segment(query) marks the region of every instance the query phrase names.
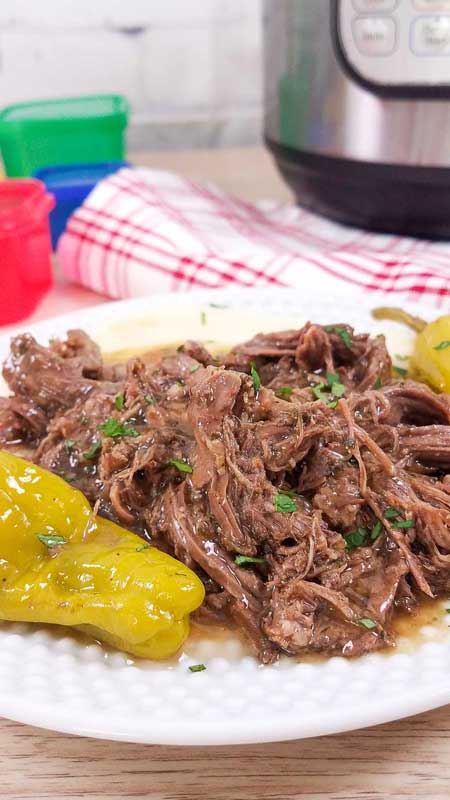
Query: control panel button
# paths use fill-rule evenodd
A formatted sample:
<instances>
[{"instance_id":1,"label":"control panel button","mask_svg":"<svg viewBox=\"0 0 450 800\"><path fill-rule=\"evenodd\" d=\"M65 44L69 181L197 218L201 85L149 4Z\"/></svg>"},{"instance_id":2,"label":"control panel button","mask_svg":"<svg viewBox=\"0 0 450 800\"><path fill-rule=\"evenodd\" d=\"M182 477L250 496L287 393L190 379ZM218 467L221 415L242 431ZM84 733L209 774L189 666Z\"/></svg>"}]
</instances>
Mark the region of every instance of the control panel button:
<instances>
[{"instance_id":1,"label":"control panel button","mask_svg":"<svg viewBox=\"0 0 450 800\"><path fill-rule=\"evenodd\" d=\"M411 47L415 54L426 56L441 56L450 54L450 17L444 16L436 16L434 17L423 17L416 19L412 26Z\"/></svg>"},{"instance_id":2,"label":"control panel button","mask_svg":"<svg viewBox=\"0 0 450 800\"><path fill-rule=\"evenodd\" d=\"M369 13L372 12L389 12L394 11L398 3L398 0L353 0L353 4L356 11Z\"/></svg>"},{"instance_id":3,"label":"control panel button","mask_svg":"<svg viewBox=\"0 0 450 800\"><path fill-rule=\"evenodd\" d=\"M358 49L363 55L370 56L387 56L394 52L396 44L396 22L392 18L386 17L359 17L354 20L352 25L354 41Z\"/></svg>"},{"instance_id":4,"label":"control panel button","mask_svg":"<svg viewBox=\"0 0 450 800\"><path fill-rule=\"evenodd\" d=\"M413 5L417 11L428 12L450 12L450 0L413 0Z\"/></svg>"}]
</instances>

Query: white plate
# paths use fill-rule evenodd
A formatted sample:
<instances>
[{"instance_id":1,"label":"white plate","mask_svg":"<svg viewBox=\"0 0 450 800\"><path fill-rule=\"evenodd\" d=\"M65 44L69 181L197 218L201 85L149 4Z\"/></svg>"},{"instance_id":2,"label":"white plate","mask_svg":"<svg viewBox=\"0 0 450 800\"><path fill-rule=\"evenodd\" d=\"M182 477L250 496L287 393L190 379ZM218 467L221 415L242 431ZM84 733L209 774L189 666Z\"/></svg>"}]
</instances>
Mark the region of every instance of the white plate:
<instances>
[{"instance_id":1,"label":"white plate","mask_svg":"<svg viewBox=\"0 0 450 800\"><path fill-rule=\"evenodd\" d=\"M134 662L121 653L106 652L96 644L84 644L64 630L51 634L46 629L24 625L0 625L0 714L16 720L69 733L136 742L195 745L262 742L327 734L381 723L450 703L450 637L445 623L435 626L426 626L415 646L400 647L390 655L374 653L352 661L337 657L314 664L285 659L272 666L261 667L252 656L240 655L239 644L231 640L221 645L207 641L195 643L189 655L170 665ZM352 293L344 284L341 293L327 298L312 289L301 292L279 290L206 292L125 301L80 311L29 327L41 342L72 327L83 327L111 350L126 347L129 340L140 345L175 340L181 336L238 341L262 327L277 329L302 323L308 318L324 323L348 321L361 330L380 330L380 326L371 320L369 310L376 303L373 296ZM385 326L395 352L405 352L409 336L393 324ZM186 666L196 657L208 665L205 672L190 673ZM245 310L244 315L209 307L209 302ZM437 314L434 308L421 303L419 311L430 319ZM9 337L0 338L0 358L7 354ZM206 324L202 324L201 311L206 311Z\"/></svg>"}]
</instances>

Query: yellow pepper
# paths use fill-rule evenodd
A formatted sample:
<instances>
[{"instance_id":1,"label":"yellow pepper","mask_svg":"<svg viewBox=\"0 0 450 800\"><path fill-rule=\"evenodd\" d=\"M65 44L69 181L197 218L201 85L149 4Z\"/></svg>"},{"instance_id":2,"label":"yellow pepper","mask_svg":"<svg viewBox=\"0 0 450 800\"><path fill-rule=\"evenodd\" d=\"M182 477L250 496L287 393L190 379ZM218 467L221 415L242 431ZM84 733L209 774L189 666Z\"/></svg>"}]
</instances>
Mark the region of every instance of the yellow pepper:
<instances>
[{"instance_id":1,"label":"yellow pepper","mask_svg":"<svg viewBox=\"0 0 450 800\"><path fill-rule=\"evenodd\" d=\"M144 543L142 539L107 520L95 516L86 498L61 478L5 451L0 451L0 619L72 626L90 633L98 639L137 656L153 659L168 658L179 649L189 632L189 613L199 607L204 597L204 588L200 580L190 569L170 556Z\"/></svg>"},{"instance_id":2,"label":"yellow pepper","mask_svg":"<svg viewBox=\"0 0 450 800\"><path fill-rule=\"evenodd\" d=\"M443 316L426 325L416 338L413 352L410 362L410 366L415 376L427 383L435 389L442 392L450 392L450 316Z\"/></svg>"}]
</instances>

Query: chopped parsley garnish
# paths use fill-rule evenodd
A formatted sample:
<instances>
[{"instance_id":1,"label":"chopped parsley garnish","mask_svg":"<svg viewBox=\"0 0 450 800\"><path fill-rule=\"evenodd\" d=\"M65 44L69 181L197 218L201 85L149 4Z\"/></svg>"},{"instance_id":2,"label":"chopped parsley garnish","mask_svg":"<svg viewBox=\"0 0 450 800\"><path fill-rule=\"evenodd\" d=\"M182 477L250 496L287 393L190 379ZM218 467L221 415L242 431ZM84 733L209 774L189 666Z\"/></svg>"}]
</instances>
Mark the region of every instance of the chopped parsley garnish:
<instances>
[{"instance_id":1,"label":"chopped parsley garnish","mask_svg":"<svg viewBox=\"0 0 450 800\"><path fill-rule=\"evenodd\" d=\"M190 373L194 373L199 369L201 365L199 364L195 365L193 365L189 370Z\"/></svg>"},{"instance_id":2,"label":"chopped parsley garnish","mask_svg":"<svg viewBox=\"0 0 450 800\"><path fill-rule=\"evenodd\" d=\"M416 526L415 520L399 520L392 523L392 527L398 529L408 529L412 528Z\"/></svg>"},{"instance_id":3,"label":"chopped parsley garnish","mask_svg":"<svg viewBox=\"0 0 450 800\"><path fill-rule=\"evenodd\" d=\"M346 550L349 552L354 549L363 545L366 544L369 534L368 528L364 527L358 527L357 529L344 537L346 544Z\"/></svg>"},{"instance_id":4,"label":"chopped parsley garnish","mask_svg":"<svg viewBox=\"0 0 450 800\"><path fill-rule=\"evenodd\" d=\"M364 627L369 630L372 630L377 627L377 623L373 620L370 618L362 618L358 620L358 624Z\"/></svg>"},{"instance_id":5,"label":"chopped parsley garnish","mask_svg":"<svg viewBox=\"0 0 450 800\"><path fill-rule=\"evenodd\" d=\"M145 396L144 394L144 399L147 405L152 405L156 404L156 400L154 396L151 394L146 394Z\"/></svg>"},{"instance_id":6,"label":"chopped parsley garnish","mask_svg":"<svg viewBox=\"0 0 450 800\"><path fill-rule=\"evenodd\" d=\"M88 460L94 459L98 454L102 446L102 442L103 441L99 440L95 442L94 442L90 448L87 452L83 453L83 457Z\"/></svg>"},{"instance_id":7,"label":"chopped parsley garnish","mask_svg":"<svg viewBox=\"0 0 450 800\"><path fill-rule=\"evenodd\" d=\"M205 312L203 310L200 315L200 319L201 325L206 325L207 321L207 316Z\"/></svg>"},{"instance_id":8,"label":"chopped parsley garnish","mask_svg":"<svg viewBox=\"0 0 450 800\"><path fill-rule=\"evenodd\" d=\"M385 509L383 516L387 519L395 519L399 517L401 512L397 509L392 507L389 507Z\"/></svg>"},{"instance_id":9,"label":"chopped parsley garnish","mask_svg":"<svg viewBox=\"0 0 450 800\"><path fill-rule=\"evenodd\" d=\"M187 473L193 473L193 469L191 465L185 462L175 459L170 459L168 463L173 466L177 468L180 472Z\"/></svg>"},{"instance_id":10,"label":"chopped parsley garnish","mask_svg":"<svg viewBox=\"0 0 450 800\"><path fill-rule=\"evenodd\" d=\"M203 664L196 664L198 665L193 665L188 668L190 672L194 673L201 672L206 670L206 666Z\"/></svg>"},{"instance_id":11,"label":"chopped parsley garnish","mask_svg":"<svg viewBox=\"0 0 450 800\"><path fill-rule=\"evenodd\" d=\"M329 408L336 408L338 401L346 392L346 387L340 380L340 376L335 373L327 373L327 383L322 382L312 387L313 394L317 399L326 403Z\"/></svg>"},{"instance_id":12,"label":"chopped parsley garnish","mask_svg":"<svg viewBox=\"0 0 450 800\"><path fill-rule=\"evenodd\" d=\"M234 563L239 567L244 567L248 564L267 564L266 558L259 558L252 556L235 556Z\"/></svg>"},{"instance_id":13,"label":"chopped parsley garnish","mask_svg":"<svg viewBox=\"0 0 450 800\"><path fill-rule=\"evenodd\" d=\"M75 440L71 439L66 439L64 443L64 449L66 453L69 453L72 449L76 443Z\"/></svg>"},{"instance_id":14,"label":"chopped parsley garnish","mask_svg":"<svg viewBox=\"0 0 450 800\"><path fill-rule=\"evenodd\" d=\"M369 546L370 542L375 540L379 537L383 530L383 526L381 522L377 521L370 531L368 527L359 527L354 531L349 534L344 536L347 553L358 547L363 546Z\"/></svg>"},{"instance_id":15,"label":"chopped parsley garnish","mask_svg":"<svg viewBox=\"0 0 450 800\"><path fill-rule=\"evenodd\" d=\"M329 400L329 395L323 391L327 388L327 384L322 382L313 387L312 388L312 392L316 399L326 402Z\"/></svg>"},{"instance_id":16,"label":"chopped parsley garnish","mask_svg":"<svg viewBox=\"0 0 450 800\"><path fill-rule=\"evenodd\" d=\"M138 431L133 427L125 425L114 418L110 417L106 422L99 426L99 430L101 430L105 437L110 438L135 437L139 436Z\"/></svg>"},{"instance_id":17,"label":"chopped parsley garnish","mask_svg":"<svg viewBox=\"0 0 450 800\"><path fill-rule=\"evenodd\" d=\"M226 309L230 307L228 306L223 304L213 303L211 303L213 302L209 303L209 307L217 309Z\"/></svg>"},{"instance_id":18,"label":"chopped parsley garnish","mask_svg":"<svg viewBox=\"0 0 450 800\"><path fill-rule=\"evenodd\" d=\"M382 380L380 375L375 382L374 386L373 387L374 390L378 390L381 389L382 385Z\"/></svg>"},{"instance_id":19,"label":"chopped parsley garnish","mask_svg":"<svg viewBox=\"0 0 450 800\"><path fill-rule=\"evenodd\" d=\"M329 333L334 333L340 337L347 349L351 349L352 341L350 333L344 328L337 326L328 326L324 329Z\"/></svg>"},{"instance_id":20,"label":"chopped parsley garnish","mask_svg":"<svg viewBox=\"0 0 450 800\"><path fill-rule=\"evenodd\" d=\"M379 537L382 532L383 528L383 525L381 521L377 521L373 527L370 533L370 538L373 542L374 541Z\"/></svg>"},{"instance_id":21,"label":"chopped parsley garnish","mask_svg":"<svg viewBox=\"0 0 450 800\"><path fill-rule=\"evenodd\" d=\"M447 608L445 609L446 613L450 614L450 608Z\"/></svg>"},{"instance_id":22,"label":"chopped parsley garnish","mask_svg":"<svg viewBox=\"0 0 450 800\"><path fill-rule=\"evenodd\" d=\"M124 395L122 394L117 394L114 399L114 403L115 407L118 411L122 411L124 406Z\"/></svg>"},{"instance_id":23,"label":"chopped parsley garnish","mask_svg":"<svg viewBox=\"0 0 450 800\"><path fill-rule=\"evenodd\" d=\"M397 366L394 365L392 368L394 372L400 376L401 377L406 377L408 374L408 370L404 368Z\"/></svg>"},{"instance_id":24,"label":"chopped parsley garnish","mask_svg":"<svg viewBox=\"0 0 450 800\"><path fill-rule=\"evenodd\" d=\"M407 361L409 360L409 356L400 354L395 354L395 358L400 361ZM450 345L450 342L449 343Z\"/></svg>"},{"instance_id":25,"label":"chopped parsley garnish","mask_svg":"<svg viewBox=\"0 0 450 800\"><path fill-rule=\"evenodd\" d=\"M293 513L298 510L296 502L291 498L288 494L279 492L274 498L274 505L275 511L283 513Z\"/></svg>"},{"instance_id":26,"label":"chopped parsley garnish","mask_svg":"<svg viewBox=\"0 0 450 800\"><path fill-rule=\"evenodd\" d=\"M294 390L292 387L282 387L279 389L275 390L276 397L277 396L281 398L290 398Z\"/></svg>"},{"instance_id":27,"label":"chopped parsley garnish","mask_svg":"<svg viewBox=\"0 0 450 800\"><path fill-rule=\"evenodd\" d=\"M250 373L252 378L254 390L256 394L259 392L261 385L261 380L258 372L256 368L255 362L251 362L251 369Z\"/></svg>"},{"instance_id":28,"label":"chopped parsley garnish","mask_svg":"<svg viewBox=\"0 0 450 800\"><path fill-rule=\"evenodd\" d=\"M141 552L150 548L150 544L146 544L148 543L136 547L136 552Z\"/></svg>"},{"instance_id":29,"label":"chopped parsley garnish","mask_svg":"<svg viewBox=\"0 0 450 800\"><path fill-rule=\"evenodd\" d=\"M243 555L237 555L234 560L237 566L245 566L251 564L265 564L267 563L264 558L247 556Z\"/></svg>"},{"instance_id":30,"label":"chopped parsley garnish","mask_svg":"<svg viewBox=\"0 0 450 800\"><path fill-rule=\"evenodd\" d=\"M39 541L50 549L56 546L63 545L67 543L67 539L63 536L58 535L54 534L36 534Z\"/></svg>"},{"instance_id":31,"label":"chopped parsley garnish","mask_svg":"<svg viewBox=\"0 0 450 800\"><path fill-rule=\"evenodd\" d=\"M397 509L392 507L388 507L384 512L384 517L389 520L394 520L391 524L392 528L402 529L406 529L410 528L415 527L415 520L398 519L401 517L401 512Z\"/></svg>"},{"instance_id":32,"label":"chopped parsley garnish","mask_svg":"<svg viewBox=\"0 0 450 800\"><path fill-rule=\"evenodd\" d=\"M433 349L437 351L443 350L449 347L450 345L450 340L442 340L438 345L434 346L434 348Z\"/></svg>"},{"instance_id":33,"label":"chopped parsley garnish","mask_svg":"<svg viewBox=\"0 0 450 800\"><path fill-rule=\"evenodd\" d=\"M334 383L331 387L332 394L333 394L335 398L340 398L345 394L346 390L346 388L344 384L340 383Z\"/></svg>"}]
</instances>

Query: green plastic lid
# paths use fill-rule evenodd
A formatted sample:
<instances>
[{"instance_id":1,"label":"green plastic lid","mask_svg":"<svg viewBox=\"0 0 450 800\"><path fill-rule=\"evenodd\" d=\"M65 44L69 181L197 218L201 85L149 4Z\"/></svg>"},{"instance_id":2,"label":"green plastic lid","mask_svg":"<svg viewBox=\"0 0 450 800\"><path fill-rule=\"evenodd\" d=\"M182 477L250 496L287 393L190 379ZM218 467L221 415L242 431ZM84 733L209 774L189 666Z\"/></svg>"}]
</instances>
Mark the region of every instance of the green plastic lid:
<instances>
[{"instance_id":1,"label":"green plastic lid","mask_svg":"<svg viewBox=\"0 0 450 800\"><path fill-rule=\"evenodd\" d=\"M0 121L6 123L41 122L49 121L56 122L60 120L80 120L122 118L124 126L127 120L128 106L126 99L119 95L91 95L93 96L74 97L15 104L7 107L0 113Z\"/></svg>"}]
</instances>

